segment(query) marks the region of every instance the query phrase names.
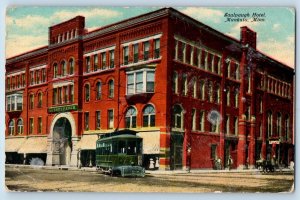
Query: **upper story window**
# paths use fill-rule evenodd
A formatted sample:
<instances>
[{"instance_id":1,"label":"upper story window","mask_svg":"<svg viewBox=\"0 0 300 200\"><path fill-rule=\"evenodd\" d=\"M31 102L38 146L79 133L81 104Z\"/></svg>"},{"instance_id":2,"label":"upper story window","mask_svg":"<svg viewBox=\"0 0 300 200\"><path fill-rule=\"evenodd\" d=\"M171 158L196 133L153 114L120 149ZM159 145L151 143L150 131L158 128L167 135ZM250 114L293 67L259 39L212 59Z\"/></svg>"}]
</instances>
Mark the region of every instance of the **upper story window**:
<instances>
[{"instance_id":1,"label":"upper story window","mask_svg":"<svg viewBox=\"0 0 300 200\"><path fill-rule=\"evenodd\" d=\"M56 63L53 65L53 77L56 78L58 77L58 67Z\"/></svg>"},{"instance_id":2,"label":"upper story window","mask_svg":"<svg viewBox=\"0 0 300 200\"><path fill-rule=\"evenodd\" d=\"M238 106L239 96L239 92L237 88L235 91L235 105L236 109Z\"/></svg>"},{"instance_id":3,"label":"upper story window","mask_svg":"<svg viewBox=\"0 0 300 200\"><path fill-rule=\"evenodd\" d=\"M188 75L184 74L182 76L182 93L185 97L187 95L188 91L188 89L187 76Z\"/></svg>"},{"instance_id":4,"label":"upper story window","mask_svg":"<svg viewBox=\"0 0 300 200\"><path fill-rule=\"evenodd\" d=\"M180 105L176 105L173 107L172 114L172 127L174 128L183 129L183 110L181 106Z\"/></svg>"},{"instance_id":5,"label":"upper story window","mask_svg":"<svg viewBox=\"0 0 300 200\"><path fill-rule=\"evenodd\" d=\"M202 100L206 99L205 98L205 82L206 81L202 80L200 82L200 94L199 98Z\"/></svg>"},{"instance_id":6,"label":"upper story window","mask_svg":"<svg viewBox=\"0 0 300 200\"><path fill-rule=\"evenodd\" d=\"M30 94L29 99L29 109L33 109L34 107L34 95L32 94Z\"/></svg>"},{"instance_id":7,"label":"upper story window","mask_svg":"<svg viewBox=\"0 0 300 200\"><path fill-rule=\"evenodd\" d=\"M110 98L114 98L114 80L109 80L108 83L108 94L109 92L108 97Z\"/></svg>"},{"instance_id":8,"label":"upper story window","mask_svg":"<svg viewBox=\"0 0 300 200\"><path fill-rule=\"evenodd\" d=\"M32 71L30 71L30 85L33 85L34 83L34 72Z\"/></svg>"},{"instance_id":9,"label":"upper story window","mask_svg":"<svg viewBox=\"0 0 300 200\"><path fill-rule=\"evenodd\" d=\"M7 90L10 90L11 84L10 85L11 81L11 78L9 77L7 77Z\"/></svg>"},{"instance_id":10,"label":"upper story window","mask_svg":"<svg viewBox=\"0 0 300 200\"><path fill-rule=\"evenodd\" d=\"M125 116L126 128L136 128L136 115L137 117L136 109L133 107L129 107L127 111Z\"/></svg>"},{"instance_id":11,"label":"upper story window","mask_svg":"<svg viewBox=\"0 0 300 200\"><path fill-rule=\"evenodd\" d=\"M149 41L145 42L143 44L143 50L144 60L148 60L149 58L149 53L150 45Z\"/></svg>"},{"instance_id":12,"label":"upper story window","mask_svg":"<svg viewBox=\"0 0 300 200\"><path fill-rule=\"evenodd\" d=\"M17 125L17 132L19 135L23 134L24 130L23 123L23 121L21 117L19 120L18 118Z\"/></svg>"},{"instance_id":13,"label":"upper story window","mask_svg":"<svg viewBox=\"0 0 300 200\"><path fill-rule=\"evenodd\" d=\"M43 83L46 82L46 69L44 69L46 68L42 69L42 81Z\"/></svg>"},{"instance_id":14,"label":"upper story window","mask_svg":"<svg viewBox=\"0 0 300 200\"><path fill-rule=\"evenodd\" d=\"M148 105L144 108L143 113L143 127L154 127L155 125L155 109L152 105Z\"/></svg>"},{"instance_id":15,"label":"upper story window","mask_svg":"<svg viewBox=\"0 0 300 200\"><path fill-rule=\"evenodd\" d=\"M220 87L221 86L217 85L215 91L215 101L218 105L220 102Z\"/></svg>"},{"instance_id":16,"label":"upper story window","mask_svg":"<svg viewBox=\"0 0 300 200\"><path fill-rule=\"evenodd\" d=\"M10 94L12 95L8 95L6 96L6 100L7 106L6 104L7 111L20 111L22 110L23 102L23 95L21 94Z\"/></svg>"},{"instance_id":17,"label":"upper story window","mask_svg":"<svg viewBox=\"0 0 300 200\"><path fill-rule=\"evenodd\" d=\"M112 50L109 52L110 62L110 66L109 64L110 68L114 68L114 50Z\"/></svg>"},{"instance_id":18,"label":"upper story window","mask_svg":"<svg viewBox=\"0 0 300 200\"><path fill-rule=\"evenodd\" d=\"M176 71L175 73L174 71L173 76L172 91L176 94L178 94L178 75Z\"/></svg>"},{"instance_id":19,"label":"upper story window","mask_svg":"<svg viewBox=\"0 0 300 200\"><path fill-rule=\"evenodd\" d=\"M89 102L90 100L90 85L89 84L85 84L85 102Z\"/></svg>"},{"instance_id":20,"label":"upper story window","mask_svg":"<svg viewBox=\"0 0 300 200\"><path fill-rule=\"evenodd\" d=\"M281 136L282 121L281 113L277 113L277 136Z\"/></svg>"},{"instance_id":21,"label":"upper story window","mask_svg":"<svg viewBox=\"0 0 300 200\"><path fill-rule=\"evenodd\" d=\"M38 108L41 108L42 106L42 92L39 92L38 95Z\"/></svg>"},{"instance_id":22,"label":"upper story window","mask_svg":"<svg viewBox=\"0 0 300 200\"><path fill-rule=\"evenodd\" d=\"M14 135L15 133L15 122L13 118L12 121L11 119L9 123L9 127L8 134L10 135Z\"/></svg>"},{"instance_id":23,"label":"upper story window","mask_svg":"<svg viewBox=\"0 0 300 200\"><path fill-rule=\"evenodd\" d=\"M91 72L90 71L90 58L88 55L85 59L86 68L85 71L87 73Z\"/></svg>"},{"instance_id":24,"label":"upper story window","mask_svg":"<svg viewBox=\"0 0 300 200\"><path fill-rule=\"evenodd\" d=\"M89 112L85 112L84 115L84 128L85 130L89 130Z\"/></svg>"},{"instance_id":25,"label":"upper story window","mask_svg":"<svg viewBox=\"0 0 300 200\"><path fill-rule=\"evenodd\" d=\"M98 59L98 55L97 54L93 56L94 61L93 59L94 68L94 71L97 71L99 66Z\"/></svg>"},{"instance_id":26,"label":"upper story window","mask_svg":"<svg viewBox=\"0 0 300 200\"><path fill-rule=\"evenodd\" d=\"M286 142L290 137L290 133L289 135L290 129L290 122L289 117L287 114L285 117L285 123L284 121L285 125L284 123L285 129L285 138Z\"/></svg>"},{"instance_id":27,"label":"upper story window","mask_svg":"<svg viewBox=\"0 0 300 200\"><path fill-rule=\"evenodd\" d=\"M127 73L127 93L128 95L133 94L143 93L154 92L154 81L155 71L151 69L144 69L140 70L128 72Z\"/></svg>"},{"instance_id":28,"label":"upper story window","mask_svg":"<svg viewBox=\"0 0 300 200\"><path fill-rule=\"evenodd\" d=\"M112 109L109 109L108 112L108 129L113 129L114 127L114 113Z\"/></svg>"},{"instance_id":29,"label":"upper story window","mask_svg":"<svg viewBox=\"0 0 300 200\"><path fill-rule=\"evenodd\" d=\"M134 44L133 47L133 62L136 63L139 61L139 49L138 51L139 44L137 43L138 44Z\"/></svg>"},{"instance_id":30,"label":"upper story window","mask_svg":"<svg viewBox=\"0 0 300 200\"><path fill-rule=\"evenodd\" d=\"M230 89L228 86L226 89L226 105L229 106L230 106L230 102L231 104L230 99Z\"/></svg>"},{"instance_id":31,"label":"upper story window","mask_svg":"<svg viewBox=\"0 0 300 200\"><path fill-rule=\"evenodd\" d=\"M102 97L102 84L99 80L99 82L97 82L96 87L96 100L100 100Z\"/></svg>"},{"instance_id":32,"label":"upper story window","mask_svg":"<svg viewBox=\"0 0 300 200\"><path fill-rule=\"evenodd\" d=\"M62 61L61 63L61 67L62 73L61 71L62 76L66 76L67 72L66 62L64 61Z\"/></svg>"},{"instance_id":33,"label":"upper story window","mask_svg":"<svg viewBox=\"0 0 300 200\"><path fill-rule=\"evenodd\" d=\"M155 39L154 42L154 58L159 58L160 56L160 39Z\"/></svg>"},{"instance_id":34,"label":"upper story window","mask_svg":"<svg viewBox=\"0 0 300 200\"><path fill-rule=\"evenodd\" d=\"M72 57L69 61L69 74L72 75L74 74L74 61Z\"/></svg>"},{"instance_id":35,"label":"upper story window","mask_svg":"<svg viewBox=\"0 0 300 200\"><path fill-rule=\"evenodd\" d=\"M104 53L101 53L101 66L103 70L106 69L106 52L102 52Z\"/></svg>"},{"instance_id":36,"label":"upper story window","mask_svg":"<svg viewBox=\"0 0 300 200\"><path fill-rule=\"evenodd\" d=\"M129 62L129 50L128 46L124 46L126 47L123 47L123 61L124 65L127 65Z\"/></svg>"},{"instance_id":37,"label":"upper story window","mask_svg":"<svg viewBox=\"0 0 300 200\"><path fill-rule=\"evenodd\" d=\"M271 111L268 111L267 116L267 135L268 137L272 136L273 128L273 116Z\"/></svg>"}]
</instances>

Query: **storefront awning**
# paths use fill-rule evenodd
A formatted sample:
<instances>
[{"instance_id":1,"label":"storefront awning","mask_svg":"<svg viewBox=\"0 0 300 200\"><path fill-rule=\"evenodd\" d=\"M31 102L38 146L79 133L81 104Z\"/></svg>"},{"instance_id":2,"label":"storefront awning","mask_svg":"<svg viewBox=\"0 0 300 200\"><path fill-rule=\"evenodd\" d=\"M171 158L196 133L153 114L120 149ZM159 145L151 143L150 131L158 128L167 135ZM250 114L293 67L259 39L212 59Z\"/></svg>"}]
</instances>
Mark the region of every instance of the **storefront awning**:
<instances>
[{"instance_id":1,"label":"storefront awning","mask_svg":"<svg viewBox=\"0 0 300 200\"><path fill-rule=\"evenodd\" d=\"M76 146L78 149L85 150L95 150L96 148L96 142L98 138L98 135L92 134L90 135L84 134L81 139L77 144Z\"/></svg>"},{"instance_id":2,"label":"storefront awning","mask_svg":"<svg viewBox=\"0 0 300 200\"><path fill-rule=\"evenodd\" d=\"M160 132L158 131L154 132L141 132L137 133L137 135L143 138L143 154L159 154L160 152Z\"/></svg>"},{"instance_id":3,"label":"storefront awning","mask_svg":"<svg viewBox=\"0 0 300 200\"><path fill-rule=\"evenodd\" d=\"M10 138L6 138L5 141L5 152L18 152L18 151L23 143L26 141L26 138L22 137L14 137Z\"/></svg>"},{"instance_id":4,"label":"storefront awning","mask_svg":"<svg viewBox=\"0 0 300 200\"><path fill-rule=\"evenodd\" d=\"M23 153L27 154L32 153L47 153L47 137L31 137L26 140L26 141L21 147L18 152L19 153Z\"/></svg>"}]
</instances>

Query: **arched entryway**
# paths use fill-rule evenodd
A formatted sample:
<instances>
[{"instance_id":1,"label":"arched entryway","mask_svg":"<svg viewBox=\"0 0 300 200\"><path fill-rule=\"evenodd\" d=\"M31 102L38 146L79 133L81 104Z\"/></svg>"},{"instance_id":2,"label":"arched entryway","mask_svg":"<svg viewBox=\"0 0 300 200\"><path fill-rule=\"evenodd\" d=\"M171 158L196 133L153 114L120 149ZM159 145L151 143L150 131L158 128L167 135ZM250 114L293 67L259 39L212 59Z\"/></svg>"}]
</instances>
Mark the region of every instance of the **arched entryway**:
<instances>
[{"instance_id":1,"label":"arched entryway","mask_svg":"<svg viewBox=\"0 0 300 200\"><path fill-rule=\"evenodd\" d=\"M53 141L54 145L59 152L59 161L60 165L70 165L72 148L72 134L71 125L68 119L64 117L60 117L55 123L53 129Z\"/></svg>"},{"instance_id":2,"label":"arched entryway","mask_svg":"<svg viewBox=\"0 0 300 200\"><path fill-rule=\"evenodd\" d=\"M50 128L50 132L48 138L47 163L45 164L50 165L58 165L77 166L77 157L78 151L76 146L78 139L76 132L76 126L74 118L72 114L68 112L64 113L60 113L54 116Z\"/></svg>"}]
</instances>

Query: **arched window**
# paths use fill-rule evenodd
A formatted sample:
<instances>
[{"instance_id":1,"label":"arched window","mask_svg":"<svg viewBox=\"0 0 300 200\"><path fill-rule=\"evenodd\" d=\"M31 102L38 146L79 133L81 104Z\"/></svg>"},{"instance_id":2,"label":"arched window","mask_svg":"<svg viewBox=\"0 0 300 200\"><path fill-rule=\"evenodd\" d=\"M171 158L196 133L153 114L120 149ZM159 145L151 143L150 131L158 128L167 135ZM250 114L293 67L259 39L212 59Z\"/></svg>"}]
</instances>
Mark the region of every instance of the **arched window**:
<instances>
[{"instance_id":1,"label":"arched window","mask_svg":"<svg viewBox=\"0 0 300 200\"><path fill-rule=\"evenodd\" d=\"M102 98L102 84L99 80L99 82L97 82L96 87L96 99L99 100Z\"/></svg>"},{"instance_id":2,"label":"arched window","mask_svg":"<svg viewBox=\"0 0 300 200\"><path fill-rule=\"evenodd\" d=\"M272 134L273 128L272 129L273 121L272 123L273 118L272 113L271 111L268 111L267 116L267 134L269 138Z\"/></svg>"},{"instance_id":3,"label":"arched window","mask_svg":"<svg viewBox=\"0 0 300 200\"><path fill-rule=\"evenodd\" d=\"M216 87L215 92L215 101L218 105L220 102L220 88L219 83Z\"/></svg>"},{"instance_id":4,"label":"arched window","mask_svg":"<svg viewBox=\"0 0 300 200\"><path fill-rule=\"evenodd\" d=\"M114 80L109 80L108 85L108 89L109 95L108 96L109 98L113 98L114 96Z\"/></svg>"},{"instance_id":5,"label":"arched window","mask_svg":"<svg viewBox=\"0 0 300 200\"><path fill-rule=\"evenodd\" d=\"M89 84L85 84L85 101L88 102L90 101L90 85Z\"/></svg>"},{"instance_id":6,"label":"arched window","mask_svg":"<svg viewBox=\"0 0 300 200\"><path fill-rule=\"evenodd\" d=\"M58 74L58 67L56 63L53 65L53 78L57 78Z\"/></svg>"},{"instance_id":7,"label":"arched window","mask_svg":"<svg viewBox=\"0 0 300 200\"><path fill-rule=\"evenodd\" d=\"M62 69L61 75L64 76L67 74L66 62L64 61L62 61L61 64L61 71Z\"/></svg>"},{"instance_id":8,"label":"arched window","mask_svg":"<svg viewBox=\"0 0 300 200\"><path fill-rule=\"evenodd\" d=\"M155 125L155 109L152 105L148 105L144 108L143 115L143 127L154 127Z\"/></svg>"},{"instance_id":9,"label":"arched window","mask_svg":"<svg viewBox=\"0 0 300 200\"><path fill-rule=\"evenodd\" d=\"M126 128L136 128L136 109L133 107L129 107L127 110L125 117Z\"/></svg>"},{"instance_id":10,"label":"arched window","mask_svg":"<svg viewBox=\"0 0 300 200\"><path fill-rule=\"evenodd\" d=\"M201 80L200 83L200 99L203 100L205 99L205 84L204 80Z\"/></svg>"},{"instance_id":11,"label":"arched window","mask_svg":"<svg viewBox=\"0 0 300 200\"><path fill-rule=\"evenodd\" d=\"M281 135L282 121L281 113L277 113L277 136L279 136L280 138Z\"/></svg>"},{"instance_id":12,"label":"arched window","mask_svg":"<svg viewBox=\"0 0 300 200\"><path fill-rule=\"evenodd\" d=\"M17 132L19 135L23 134L23 129L24 131L23 126L23 121L20 117L20 119L18 119L17 124Z\"/></svg>"},{"instance_id":13,"label":"arched window","mask_svg":"<svg viewBox=\"0 0 300 200\"><path fill-rule=\"evenodd\" d=\"M15 123L13 119L9 122L9 135L14 135L15 131Z\"/></svg>"},{"instance_id":14,"label":"arched window","mask_svg":"<svg viewBox=\"0 0 300 200\"><path fill-rule=\"evenodd\" d=\"M69 74L72 75L74 74L74 61L72 57L69 61Z\"/></svg>"},{"instance_id":15,"label":"arched window","mask_svg":"<svg viewBox=\"0 0 300 200\"><path fill-rule=\"evenodd\" d=\"M39 92L38 95L38 108L41 108L42 106L42 92Z\"/></svg>"},{"instance_id":16,"label":"arched window","mask_svg":"<svg viewBox=\"0 0 300 200\"><path fill-rule=\"evenodd\" d=\"M174 72L173 75L173 80L172 89L175 94L178 94L178 76L177 72Z\"/></svg>"},{"instance_id":17,"label":"arched window","mask_svg":"<svg viewBox=\"0 0 300 200\"><path fill-rule=\"evenodd\" d=\"M247 119L249 122L250 118L250 114L251 116L250 110L250 106L247 106L246 113L245 112L246 117L246 121Z\"/></svg>"},{"instance_id":18,"label":"arched window","mask_svg":"<svg viewBox=\"0 0 300 200\"><path fill-rule=\"evenodd\" d=\"M183 129L183 109L180 107L182 106L176 105L173 107L172 116L172 127L175 128Z\"/></svg>"},{"instance_id":19,"label":"arched window","mask_svg":"<svg viewBox=\"0 0 300 200\"><path fill-rule=\"evenodd\" d=\"M29 103L29 109L33 109L34 107L34 95L32 94L31 93L29 97L29 101L30 105Z\"/></svg>"}]
</instances>

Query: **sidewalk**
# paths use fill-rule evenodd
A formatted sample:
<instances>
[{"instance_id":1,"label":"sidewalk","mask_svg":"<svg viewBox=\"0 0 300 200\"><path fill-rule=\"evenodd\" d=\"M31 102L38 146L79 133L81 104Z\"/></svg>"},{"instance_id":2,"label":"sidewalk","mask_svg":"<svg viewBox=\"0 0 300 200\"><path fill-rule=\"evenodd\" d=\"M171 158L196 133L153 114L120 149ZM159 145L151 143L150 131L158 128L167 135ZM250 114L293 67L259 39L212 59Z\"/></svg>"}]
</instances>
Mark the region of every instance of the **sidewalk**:
<instances>
[{"instance_id":1,"label":"sidewalk","mask_svg":"<svg viewBox=\"0 0 300 200\"><path fill-rule=\"evenodd\" d=\"M261 170L255 169L244 169L246 170L234 169L229 170L227 169L222 170L204 169L197 169L195 170L190 170L190 173L186 170L172 170L167 171L163 170L145 170L146 175L147 174L160 175L165 175L186 174L198 174L217 173L238 173L257 172L261 172ZM95 167L84 167L80 168L67 166L41 166L31 165L11 164L5 164L6 167L25 168L41 169L56 170L60 170L81 171L86 171L95 172L97 171ZM279 169L274 170L278 172L280 171L283 172L291 172L295 171L288 168L282 168L281 170Z\"/></svg>"}]
</instances>

